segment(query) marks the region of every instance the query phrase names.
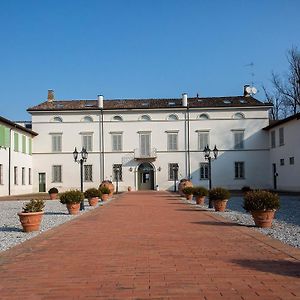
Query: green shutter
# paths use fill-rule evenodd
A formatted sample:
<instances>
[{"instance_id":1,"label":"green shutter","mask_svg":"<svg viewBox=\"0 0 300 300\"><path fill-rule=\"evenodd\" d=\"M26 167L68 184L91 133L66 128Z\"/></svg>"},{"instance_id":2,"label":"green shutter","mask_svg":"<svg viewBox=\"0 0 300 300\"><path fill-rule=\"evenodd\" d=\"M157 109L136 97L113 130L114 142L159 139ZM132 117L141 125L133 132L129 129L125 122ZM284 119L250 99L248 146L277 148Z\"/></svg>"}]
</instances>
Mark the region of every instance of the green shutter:
<instances>
[{"instance_id":1,"label":"green shutter","mask_svg":"<svg viewBox=\"0 0 300 300\"><path fill-rule=\"evenodd\" d=\"M11 140L10 135L10 128L5 127L5 139L4 144L5 142L5 147L10 147Z\"/></svg>"},{"instance_id":2,"label":"green shutter","mask_svg":"<svg viewBox=\"0 0 300 300\"><path fill-rule=\"evenodd\" d=\"M26 136L23 135L22 138L22 152L25 153L26 153Z\"/></svg>"},{"instance_id":3,"label":"green shutter","mask_svg":"<svg viewBox=\"0 0 300 300\"><path fill-rule=\"evenodd\" d=\"M2 125L0 125L0 146L4 147L5 143L5 127Z\"/></svg>"},{"instance_id":4,"label":"green shutter","mask_svg":"<svg viewBox=\"0 0 300 300\"><path fill-rule=\"evenodd\" d=\"M29 154L32 155L32 138L29 138Z\"/></svg>"},{"instance_id":5,"label":"green shutter","mask_svg":"<svg viewBox=\"0 0 300 300\"><path fill-rule=\"evenodd\" d=\"M19 151L19 134L15 132L14 135L14 151L17 152Z\"/></svg>"}]
</instances>

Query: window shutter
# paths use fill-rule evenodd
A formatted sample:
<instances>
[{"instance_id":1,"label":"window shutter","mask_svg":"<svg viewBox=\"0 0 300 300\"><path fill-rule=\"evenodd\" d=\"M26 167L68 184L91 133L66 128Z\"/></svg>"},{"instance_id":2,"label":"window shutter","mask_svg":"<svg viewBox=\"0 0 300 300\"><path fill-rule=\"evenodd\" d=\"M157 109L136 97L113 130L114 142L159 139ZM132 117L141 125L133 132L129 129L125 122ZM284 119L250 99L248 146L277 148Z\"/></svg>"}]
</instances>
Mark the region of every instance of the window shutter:
<instances>
[{"instance_id":1,"label":"window shutter","mask_svg":"<svg viewBox=\"0 0 300 300\"><path fill-rule=\"evenodd\" d=\"M19 134L18 133L14 133L14 151L17 152L19 151Z\"/></svg>"},{"instance_id":2,"label":"window shutter","mask_svg":"<svg viewBox=\"0 0 300 300\"><path fill-rule=\"evenodd\" d=\"M26 153L26 136L23 135L22 138L22 152L25 153Z\"/></svg>"},{"instance_id":3,"label":"window shutter","mask_svg":"<svg viewBox=\"0 0 300 300\"><path fill-rule=\"evenodd\" d=\"M4 146L5 144L5 136L4 138L5 134L5 127L2 125L0 125L0 146Z\"/></svg>"}]
</instances>

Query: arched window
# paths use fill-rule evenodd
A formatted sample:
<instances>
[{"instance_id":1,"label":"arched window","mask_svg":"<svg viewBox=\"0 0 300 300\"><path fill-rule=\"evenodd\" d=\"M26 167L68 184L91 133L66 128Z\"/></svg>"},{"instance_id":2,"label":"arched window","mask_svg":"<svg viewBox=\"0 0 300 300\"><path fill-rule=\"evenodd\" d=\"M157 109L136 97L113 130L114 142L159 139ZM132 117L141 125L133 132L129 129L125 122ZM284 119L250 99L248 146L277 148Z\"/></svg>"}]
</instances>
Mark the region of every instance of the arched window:
<instances>
[{"instance_id":1,"label":"arched window","mask_svg":"<svg viewBox=\"0 0 300 300\"><path fill-rule=\"evenodd\" d=\"M169 115L167 119L171 121L173 121L178 120L178 116L174 114L170 114L172 115Z\"/></svg>"},{"instance_id":2,"label":"arched window","mask_svg":"<svg viewBox=\"0 0 300 300\"><path fill-rule=\"evenodd\" d=\"M114 116L113 119L113 121L123 121L122 117L120 116Z\"/></svg>"},{"instance_id":3,"label":"arched window","mask_svg":"<svg viewBox=\"0 0 300 300\"><path fill-rule=\"evenodd\" d=\"M198 119L203 120L208 120L209 118L208 114L202 113L204 114L200 114L198 117Z\"/></svg>"},{"instance_id":4,"label":"arched window","mask_svg":"<svg viewBox=\"0 0 300 300\"><path fill-rule=\"evenodd\" d=\"M245 119L245 117L243 113L235 113L233 116L234 119Z\"/></svg>"},{"instance_id":5,"label":"arched window","mask_svg":"<svg viewBox=\"0 0 300 300\"><path fill-rule=\"evenodd\" d=\"M151 120L150 116L146 115L142 115L140 118L141 121L150 121Z\"/></svg>"},{"instance_id":6,"label":"arched window","mask_svg":"<svg viewBox=\"0 0 300 300\"><path fill-rule=\"evenodd\" d=\"M63 122L62 118L58 116L54 117L53 116L52 122L60 123Z\"/></svg>"},{"instance_id":7,"label":"arched window","mask_svg":"<svg viewBox=\"0 0 300 300\"><path fill-rule=\"evenodd\" d=\"M89 123L94 121L93 120L92 117L88 116L86 116L82 119L82 123L83 122Z\"/></svg>"}]
</instances>

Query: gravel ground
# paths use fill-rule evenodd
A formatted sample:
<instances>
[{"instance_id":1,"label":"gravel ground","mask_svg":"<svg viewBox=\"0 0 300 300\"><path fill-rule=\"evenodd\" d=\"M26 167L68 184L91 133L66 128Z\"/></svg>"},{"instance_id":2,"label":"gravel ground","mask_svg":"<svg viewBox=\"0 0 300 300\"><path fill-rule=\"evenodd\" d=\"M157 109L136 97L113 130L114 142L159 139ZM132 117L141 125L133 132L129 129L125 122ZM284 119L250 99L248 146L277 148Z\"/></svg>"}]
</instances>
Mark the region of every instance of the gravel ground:
<instances>
[{"instance_id":1,"label":"gravel ground","mask_svg":"<svg viewBox=\"0 0 300 300\"><path fill-rule=\"evenodd\" d=\"M260 232L266 235L279 240L296 248L300 248L300 197L292 196L281 196L281 208L276 213L275 218L272 224L272 228L263 229L255 227L255 225L251 215L245 212L241 205L243 201L242 197L231 197L227 204L228 209L224 212L214 212L217 214L236 223L247 226L252 229ZM214 209L209 209L207 199L204 206L196 205L200 207L205 208L210 211L214 211ZM184 201L194 205L196 203L193 201Z\"/></svg>"},{"instance_id":2,"label":"gravel ground","mask_svg":"<svg viewBox=\"0 0 300 300\"><path fill-rule=\"evenodd\" d=\"M8 249L16 245L36 236L42 232L50 229L75 218L80 215L93 209L95 209L95 207L90 207L87 200L85 200L85 210L80 212L78 215L69 215L66 206L62 204L58 201L48 200L45 204L44 214L41 225L40 230L35 232L27 233L22 232L22 226L19 220L17 213L21 211L24 202L20 201L1 201L0 204L0 252ZM96 207L107 204L111 200L107 200L109 201L103 203L99 203Z\"/></svg>"}]
</instances>

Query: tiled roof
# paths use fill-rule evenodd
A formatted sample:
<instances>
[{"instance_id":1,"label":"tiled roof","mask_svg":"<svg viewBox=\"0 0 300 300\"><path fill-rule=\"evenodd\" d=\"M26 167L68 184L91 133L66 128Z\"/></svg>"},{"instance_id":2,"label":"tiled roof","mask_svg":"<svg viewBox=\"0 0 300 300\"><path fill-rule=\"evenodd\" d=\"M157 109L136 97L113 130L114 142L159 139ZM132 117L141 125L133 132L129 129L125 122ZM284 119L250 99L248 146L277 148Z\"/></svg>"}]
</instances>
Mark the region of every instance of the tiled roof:
<instances>
[{"instance_id":1,"label":"tiled roof","mask_svg":"<svg viewBox=\"0 0 300 300\"><path fill-rule=\"evenodd\" d=\"M182 108L182 98L172 98L168 99L104 99L104 110L119 109L146 109L169 108ZM188 98L189 108L196 108L231 107L266 106L270 106L270 104L263 103L252 97L238 96L234 96L230 97L218 97L196 98ZM76 110L98 110L98 100L59 100L55 100L52 102L44 102L36 106L29 108L27 111L31 112L36 111L43 111Z\"/></svg>"},{"instance_id":2,"label":"tiled roof","mask_svg":"<svg viewBox=\"0 0 300 300\"><path fill-rule=\"evenodd\" d=\"M263 128L264 130L268 130L275 127L283 124L295 119L300 120L300 113L297 113L284 119L273 121L275 120L271 120L269 125L267 127Z\"/></svg>"},{"instance_id":3,"label":"tiled roof","mask_svg":"<svg viewBox=\"0 0 300 300\"><path fill-rule=\"evenodd\" d=\"M0 116L0 122L1 122L12 127L18 128L18 129L28 133L34 136L36 136L39 134L35 132L20 125L3 117Z\"/></svg>"}]
</instances>

